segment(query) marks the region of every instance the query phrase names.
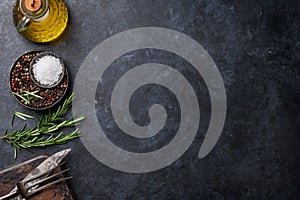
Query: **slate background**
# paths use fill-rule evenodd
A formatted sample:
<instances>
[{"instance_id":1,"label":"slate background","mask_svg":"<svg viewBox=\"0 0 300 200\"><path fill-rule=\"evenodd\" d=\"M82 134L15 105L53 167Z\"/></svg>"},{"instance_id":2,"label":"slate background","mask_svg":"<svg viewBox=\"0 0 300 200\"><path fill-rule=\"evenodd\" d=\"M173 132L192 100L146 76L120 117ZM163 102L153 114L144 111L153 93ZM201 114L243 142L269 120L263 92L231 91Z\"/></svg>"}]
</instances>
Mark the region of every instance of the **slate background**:
<instances>
[{"instance_id":1,"label":"slate background","mask_svg":"<svg viewBox=\"0 0 300 200\"><path fill-rule=\"evenodd\" d=\"M54 52L63 58L69 69L72 82L83 60L93 48L107 38L120 32L134 28L154 26L167 28L179 31L198 41L210 54L219 68L225 84L228 103L226 123L221 137L212 152L205 159L197 160L197 154L209 122L210 109L205 86L199 77L193 73L193 69L176 56L152 50L130 53L134 57L129 61L125 56L118 59L107 73L106 81L114 81L116 70L120 67L130 68L141 62L153 60L170 65L185 74L195 88L203 109L201 122L197 136L193 144L181 158L167 167L158 171L145 174L130 174L117 171L107 167L92 157L78 139L63 146L55 146L44 149L36 149L34 155L24 150L20 152L17 160L13 160L13 149L3 141L0 141L0 170L8 165L42 153L52 153L70 146L73 152L66 159L74 177L70 184L77 199L243 199L299 199L299 166L299 143L300 123L299 86L300 44L299 40L300 18L300 2L289 0L238 1L228 0L184 0L163 1L155 0L115 0L65 1L69 9L70 19L67 31L59 41L51 44L34 44L21 37L14 28L12 21L12 0L1 0L0 7L0 133L7 129L11 130L9 121L12 112L15 110L30 113L16 102L11 95L8 85L9 69L16 58L27 50L45 50ZM159 101L162 105L173 105L170 113L174 115L165 133L174 134L178 125L178 102L166 89L158 86L145 86L135 93L131 105L134 120L141 125L147 123L146 105ZM119 145L133 151L147 151L164 145L168 137L158 138L153 148L146 142L138 150L134 142L120 139L113 134L114 126L106 134ZM104 124L111 119L100 111L110 103L96 104L99 121ZM97 99L112 92L109 84L103 93L97 91ZM145 90L150 90L146 98L140 96ZM18 120L15 127L21 127L23 122Z\"/></svg>"}]
</instances>

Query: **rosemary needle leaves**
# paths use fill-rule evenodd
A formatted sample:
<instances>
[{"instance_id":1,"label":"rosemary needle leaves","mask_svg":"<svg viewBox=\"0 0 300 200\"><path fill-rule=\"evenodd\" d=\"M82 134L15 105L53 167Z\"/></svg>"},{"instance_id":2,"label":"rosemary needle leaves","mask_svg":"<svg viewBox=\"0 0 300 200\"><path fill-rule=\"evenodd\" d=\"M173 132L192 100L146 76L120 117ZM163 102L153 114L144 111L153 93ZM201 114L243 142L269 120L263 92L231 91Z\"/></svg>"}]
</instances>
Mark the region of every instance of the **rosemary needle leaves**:
<instances>
[{"instance_id":1,"label":"rosemary needle leaves","mask_svg":"<svg viewBox=\"0 0 300 200\"><path fill-rule=\"evenodd\" d=\"M11 123L12 127L13 127L15 116L16 116L21 119L25 121L26 121L28 117L29 118L33 119L34 117L20 112L14 111L12 115Z\"/></svg>"},{"instance_id":2,"label":"rosemary needle leaves","mask_svg":"<svg viewBox=\"0 0 300 200\"><path fill-rule=\"evenodd\" d=\"M64 100L64 103L55 110L50 110L50 108L48 113L43 115L38 121L35 127L26 130L26 123L22 129L13 131L9 134L6 130L3 136L0 136L3 139L14 147L15 157L16 158L18 150L22 148L29 150L36 147L43 147L53 145L64 144L68 141L72 139L80 137L79 129L77 129L70 133L64 134L62 132L56 135L56 132L65 127L73 127L77 123L83 120L85 116L81 116L75 119L64 119L63 117L67 112L71 108L74 97L74 93ZM14 112L12 117L16 116L22 119L31 118L31 116L18 112Z\"/></svg>"}]
</instances>

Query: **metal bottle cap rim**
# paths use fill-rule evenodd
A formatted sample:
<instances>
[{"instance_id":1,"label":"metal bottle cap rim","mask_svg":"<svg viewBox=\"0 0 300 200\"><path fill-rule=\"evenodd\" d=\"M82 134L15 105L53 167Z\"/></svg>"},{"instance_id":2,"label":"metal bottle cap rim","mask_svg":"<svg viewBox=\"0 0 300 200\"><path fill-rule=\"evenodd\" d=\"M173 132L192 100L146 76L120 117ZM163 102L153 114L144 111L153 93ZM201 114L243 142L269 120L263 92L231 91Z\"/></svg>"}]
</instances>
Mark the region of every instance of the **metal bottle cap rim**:
<instances>
[{"instance_id":1,"label":"metal bottle cap rim","mask_svg":"<svg viewBox=\"0 0 300 200\"><path fill-rule=\"evenodd\" d=\"M41 4L39 8L36 10L30 10L27 8L26 7L25 2L26 4L28 0L20 0L19 3L19 7L21 12L27 17L33 19L37 19L41 17L47 12L49 5L49 0L39 0ZM32 0L33 2L35 1L33 0Z\"/></svg>"}]
</instances>

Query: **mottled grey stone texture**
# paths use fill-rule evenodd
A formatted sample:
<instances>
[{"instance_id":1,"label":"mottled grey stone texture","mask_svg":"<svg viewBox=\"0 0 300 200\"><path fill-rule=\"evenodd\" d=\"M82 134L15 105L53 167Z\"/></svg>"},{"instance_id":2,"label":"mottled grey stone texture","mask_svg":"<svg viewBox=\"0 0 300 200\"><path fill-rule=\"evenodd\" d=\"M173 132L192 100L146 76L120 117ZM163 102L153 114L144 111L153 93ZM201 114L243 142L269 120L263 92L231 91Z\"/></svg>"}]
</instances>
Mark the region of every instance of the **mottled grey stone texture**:
<instances>
[{"instance_id":1,"label":"mottled grey stone texture","mask_svg":"<svg viewBox=\"0 0 300 200\"><path fill-rule=\"evenodd\" d=\"M96 107L100 123L110 139L122 148L136 152L146 152L162 147L172 139L178 128L180 107L173 93L159 85L146 85L135 92L131 99L130 111L135 122L140 125L149 124L148 108L155 103L163 105L169 115L165 126L162 131L151 140L134 140L121 132L113 120L109 102L114 84L123 73L135 66L149 62L156 62L171 66L182 73L190 82L197 94L201 109L201 121L196 139L186 153L178 160L169 166L158 171L145 174L129 174L110 169L92 157L78 139L63 146L55 146L43 149L36 149L34 155L45 153L53 153L61 149L69 147L73 149L68 157L66 166L71 168L70 174L75 177L69 183L77 199L200 199L300 199L299 184L300 107L299 103L300 79L299 69L300 61L299 25L300 21L300 1L284 0L243 1L177 0L172 1L150 0L104 0L76 1L66 0L70 16L69 28L60 40L51 44L34 44L23 38L14 28L12 18L12 0L1 0L0 7L0 132L3 133L5 129L12 130L9 122L11 114L14 110L31 113L19 105L12 97L8 86L10 66L19 55L30 50L45 50L54 52L63 58L69 70L72 84L83 60L94 47L112 35L133 28L154 26L168 28L184 33L199 42L210 54L221 72L227 92L228 108L224 130L219 141L211 153L204 159L197 159L198 152L209 123L210 107L208 91L202 79L186 61L175 55L163 51L150 49L128 53L115 61L107 71L97 94ZM0 170L15 162L12 147L0 140ZM19 154L17 162L33 156L30 152L22 150ZM16 119L16 127L21 127L23 122ZM29 125L33 125L34 121L29 121Z\"/></svg>"}]
</instances>

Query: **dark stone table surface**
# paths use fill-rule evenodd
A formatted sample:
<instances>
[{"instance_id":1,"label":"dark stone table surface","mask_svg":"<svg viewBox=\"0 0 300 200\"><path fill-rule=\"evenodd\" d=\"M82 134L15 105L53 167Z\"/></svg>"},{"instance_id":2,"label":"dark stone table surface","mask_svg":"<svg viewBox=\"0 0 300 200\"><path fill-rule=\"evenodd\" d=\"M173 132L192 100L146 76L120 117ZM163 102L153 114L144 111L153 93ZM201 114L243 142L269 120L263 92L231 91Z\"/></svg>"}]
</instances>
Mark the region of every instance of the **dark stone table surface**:
<instances>
[{"instance_id":1,"label":"dark stone table surface","mask_svg":"<svg viewBox=\"0 0 300 200\"><path fill-rule=\"evenodd\" d=\"M34 154L22 149L19 153L16 161L13 157L13 148L4 141L0 139L0 169L33 156L45 153L50 154L68 147L73 149L68 157L66 166L71 168L70 174L75 177L69 182L75 198L84 200L95 199L290 199L300 199L299 186L300 106L299 102L300 70L300 2L288 0L237 1L217 0L176 0L172 1L150 0L104 0L76 1L66 0L70 18L67 30L61 39L51 44L35 44L23 38L14 27L12 19L12 8L13 0L0 0L0 131L2 135L5 129L12 130L9 122L11 113L16 110L30 114L27 109L21 107L12 97L8 84L10 67L16 58L27 50L44 50L54 52L63 58L69 70L72 86L81 64L90 51L104 40L116 34L130 29L142 27L161 27L179 31L199 42L209 53L218 67L225 84L227 99L227 116L222 134L218 142L209 155L202 159L197 158L200 145L208 126L210 113L207 89L200 76L185 70L191 67L179 58L161 51L148 49L131 53L132 60L125 56L114 63L114 69L107 72L106 81L113 80L119 66L132 67L142 62L157 61L174 67L190 79L193 87L198 88L197 95L203 102L204 109L196 138L187 151L176 161L164 168L153 172L136 174L126 173L107 167L92 156L83 145L80 139L74 140L63 146L53 146L42 149L34 149ZM148 123L147 104L159 103L165 106L170 105L170 113L175 115L164 132L172 134L178 125L178 103L167 89L155 85L143 87L133 95L131 106L134 121L141 125ZM151 147L151 141L137 145L125 139L120 141L113 134L110 138L129 151L150 151L154 147L165 145L168 138L164 135ZM100 100L103 95L110 93L113 87L108 84L97 91L96 100ZM103 113L103 105L96 104L97 114L99 121L110 122ZM23 121L17 120L15 127L22 127ZM29 125L35 124L31 119ZM114 123L110 130L116 128Z\"/></svg>"}]
</instances>

